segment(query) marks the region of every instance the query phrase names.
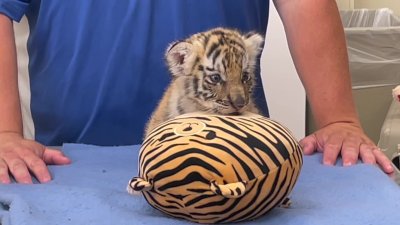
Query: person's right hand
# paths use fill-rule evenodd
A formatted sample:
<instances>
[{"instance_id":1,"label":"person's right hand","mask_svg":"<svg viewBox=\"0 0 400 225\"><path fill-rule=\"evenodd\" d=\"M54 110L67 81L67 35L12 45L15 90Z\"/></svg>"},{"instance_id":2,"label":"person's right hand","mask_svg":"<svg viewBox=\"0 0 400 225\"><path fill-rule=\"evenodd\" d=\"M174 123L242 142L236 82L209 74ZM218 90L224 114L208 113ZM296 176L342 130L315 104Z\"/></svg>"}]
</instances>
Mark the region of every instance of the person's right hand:
<instances>
[{"instance_id":1,"label":"person's right hand","mask_svg":"<svg viewBox=\"0 0 400 225\"><path fill-rule=\"evenodd\" d=\"M48 148L34 141L25 139L18 133L8 132L0 133L0 183L6 184L11 183L11 179L10 175L19 183L32 184L31 172L41 184L51 180L51 176L47 168L46 164L51 164L62 165L72 163L68 157L64 156L62 152L57 150Z\"/></svg>"}]
</instances>

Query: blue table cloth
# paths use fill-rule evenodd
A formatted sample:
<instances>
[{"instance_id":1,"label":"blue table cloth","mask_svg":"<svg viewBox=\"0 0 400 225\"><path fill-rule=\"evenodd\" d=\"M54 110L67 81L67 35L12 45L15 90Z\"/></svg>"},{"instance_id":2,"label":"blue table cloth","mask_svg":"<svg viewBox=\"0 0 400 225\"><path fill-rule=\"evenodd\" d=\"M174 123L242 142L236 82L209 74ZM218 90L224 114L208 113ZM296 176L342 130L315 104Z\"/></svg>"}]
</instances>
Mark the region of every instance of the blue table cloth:
<instances>
[{"instance_id":1,"label":"blue table cloth","mask_svg":"<svg viewBox=\"0 0 400 225\"><path fill-rule=\"evenodd\" d=\"M79 224L90 225L113 224L117 225L130 224L168 225L195 224L190 222L169 217L157 211L147 204L141 195L131 196L126 191L127 182L132 176L137 175L137 158L140 146L105 147L71 144L63 145L62 151L72 159L73 164L65 166L49 166L54 180L46 184L24 185L20 184L0 185L0 220L2 225L36 225ZM360 164L350 167L330 167L321 165L322 154L304 157L304 165L297 183L291 195L293 204L290 209L276 208L264 216L254 221L244 222L238 224L291 224L300 225L327 224L331 225L348 224L354 225L377 224L387 225L400 224L400 187L375 166Z\"/></svg>"}]
</instances>

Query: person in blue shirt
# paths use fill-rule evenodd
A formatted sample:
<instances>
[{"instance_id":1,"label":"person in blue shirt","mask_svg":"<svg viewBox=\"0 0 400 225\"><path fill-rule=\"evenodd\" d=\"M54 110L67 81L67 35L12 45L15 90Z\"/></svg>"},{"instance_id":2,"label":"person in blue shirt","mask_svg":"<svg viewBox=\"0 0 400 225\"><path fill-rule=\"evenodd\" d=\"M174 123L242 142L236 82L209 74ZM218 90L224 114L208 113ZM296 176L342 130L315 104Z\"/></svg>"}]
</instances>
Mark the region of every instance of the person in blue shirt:
<instances>
[{"instance_id":1,"label":"person in blue shirt","mask_svg":"<svg viewBox=\"0 0 400 225\"><path fill-rule=\"evenodd\" d=\"M0 0L0 183L11 183L10 174L17 182L32 183L31 172L41 183L51 180L46 164L67 164L71 161L60 152L47 147L69 142L103 145L119 145L140 144L144 125L170 80L163 61L163 54L168 43L214 27L226 27L235 28L243 32L256 31L265 34L268 18L269 0L191 0L150 1L130 0L117 1L99 0L42 1L38 0ZM363 132L355 110L352 98L347 56L343 31L335 1L331 0L315 1L309 0L297 1L275 0L275 4L284 24L290 49L299 75L303 83L318 125L320 129L301 141L305 154L323 151L323 164L334 165L338 156L343 158L344 165L354 165L359 158L366 163L378 163L387 174L393 171L389 160ZM21 111L18 93L16 57L12 21L19 21L24 14L28 19L30 31L28 43L32 117L35 125L35 140L24 139L22 132ZM258 105L267 116L268 112L262 87L259 81L256 96Z\"/></svg>"}]
</instances>

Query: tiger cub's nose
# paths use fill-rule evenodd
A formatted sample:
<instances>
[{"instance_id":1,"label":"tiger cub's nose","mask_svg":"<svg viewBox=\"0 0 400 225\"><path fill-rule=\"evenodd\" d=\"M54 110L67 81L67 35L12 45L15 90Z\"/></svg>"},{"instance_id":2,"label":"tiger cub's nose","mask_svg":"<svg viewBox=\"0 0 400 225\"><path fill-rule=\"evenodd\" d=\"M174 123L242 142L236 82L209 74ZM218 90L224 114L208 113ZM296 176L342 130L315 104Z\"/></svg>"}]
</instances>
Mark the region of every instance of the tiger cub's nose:
<instances>
[{"instance_id":1,"label":"tiger cub's nose","mask_svg":"<svg viewBox=\"0 0 400 225\"><path fill-rule=\"evenodd\" d=\"M234 107L234 108L239 109L243 108L246 104L247 104L245 100L242 96L238 95L240 96L235 96L232 100L231 98L231 102Z\"/></svg>"}]
</instances>

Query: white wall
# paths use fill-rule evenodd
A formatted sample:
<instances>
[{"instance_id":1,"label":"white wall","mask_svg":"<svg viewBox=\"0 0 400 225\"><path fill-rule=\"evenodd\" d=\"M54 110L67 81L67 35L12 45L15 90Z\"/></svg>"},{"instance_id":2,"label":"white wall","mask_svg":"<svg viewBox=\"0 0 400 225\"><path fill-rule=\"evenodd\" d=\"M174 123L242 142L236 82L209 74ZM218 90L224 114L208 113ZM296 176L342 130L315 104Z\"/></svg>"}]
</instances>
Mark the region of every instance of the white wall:
<instances>
[{"instance_id":1,"label":"white wall","mask_svg":"<svg viewBox=\"0 0 400 225\"><path fill-rule=\"evenodd\" d=\"M262 55L261 64L261 73L266 96L268 102L271 118L281 123L290 129L296 138L301 139L305 134L305 104L306 100L305 96L305 92L296 71L290 55L283 26L278 14L273 4L271 4L270 9L269 21L264 50Z\"/></svg>"},{"instance_id":2,"label":"white wall","mask_svg":"<svg viewBox=\"0 0 400 225\"><path fill-rule=\"evenodd\" d=\"M352 9L358 9L362 8L373 9L384 8L388 8L392 9L397 16L400 16L400 0L336 0L337 3L340 10L341 9L345 10Z\"/></svg>"},{"instance_id":3,"label":"white wall","mask_svg":"<svg viewBox=\"0 0 400 225\"><path fill-rule=\"evenodd\" d=\"M396 15L400 16L400 0L354 0L354 8L365 8L372 9L385 8L389 8L393 10Z\"/></svg>"},{"instance_id":4,"label":"white wall","mask_svg":"<svg viewBox=\"0 0 400 225\"><path fill-rule=\"evenodd\" d=\"M354 7L354 0L336 0L337 4L339 9L347 10L355 8Z\"/></svg>"}]
</instances>

